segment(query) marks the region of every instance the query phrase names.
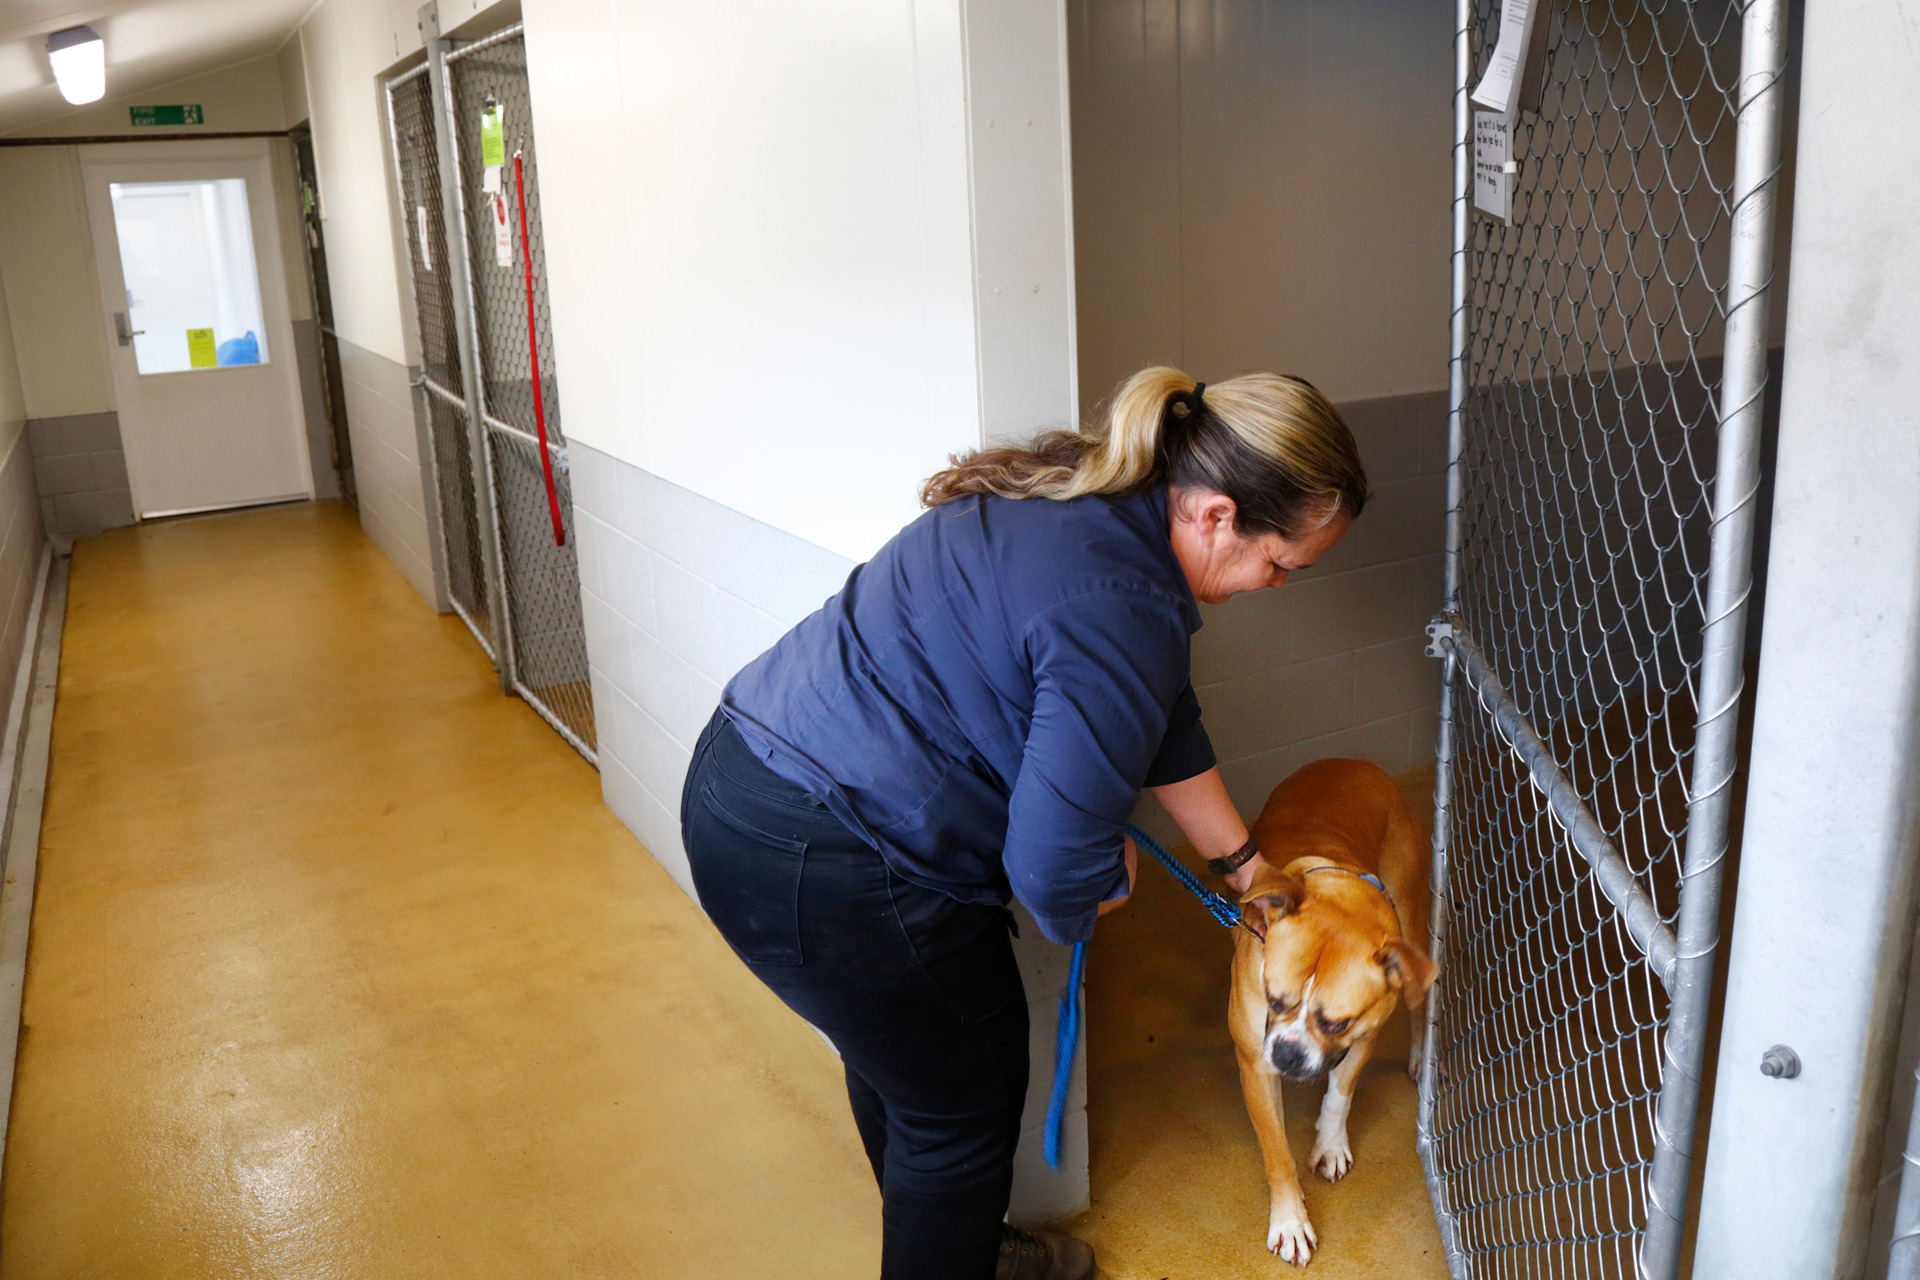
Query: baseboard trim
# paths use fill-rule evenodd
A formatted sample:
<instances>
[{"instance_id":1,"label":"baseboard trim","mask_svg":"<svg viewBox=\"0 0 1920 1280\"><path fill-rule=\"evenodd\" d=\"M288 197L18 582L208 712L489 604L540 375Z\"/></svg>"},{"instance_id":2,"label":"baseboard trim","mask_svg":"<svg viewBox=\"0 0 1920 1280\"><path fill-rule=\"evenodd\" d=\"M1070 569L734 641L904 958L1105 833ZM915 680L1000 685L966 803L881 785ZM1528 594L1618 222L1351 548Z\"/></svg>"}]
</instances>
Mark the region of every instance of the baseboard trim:
<instances>
[{"instance_id":1,"label":"baseboard trim","mask_svg":"<svg viewBox=\"0 0 1920 1280\"><path fill-rule=\"evenodd\" d=\"M0 885L0 1069L5 1069L5 1089L0 1092L0 1170L4 1169L5 1148L20 1031L24 981L31 924L63 626L69 561L53 555L51 544L43 552L25 632L31 643L24 645L0 749L0 783L5 786L4 883Z\"/></svg>"}]
</instances>

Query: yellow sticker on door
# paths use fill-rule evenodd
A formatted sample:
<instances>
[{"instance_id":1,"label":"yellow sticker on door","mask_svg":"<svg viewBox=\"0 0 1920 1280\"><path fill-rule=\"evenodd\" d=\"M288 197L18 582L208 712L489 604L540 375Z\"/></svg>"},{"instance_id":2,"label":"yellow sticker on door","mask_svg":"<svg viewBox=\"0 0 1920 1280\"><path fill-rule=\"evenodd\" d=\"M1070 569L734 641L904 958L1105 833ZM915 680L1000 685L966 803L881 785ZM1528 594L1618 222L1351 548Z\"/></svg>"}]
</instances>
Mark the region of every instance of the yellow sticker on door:
<instances>
[{"instance_id":1,"label":"yellow sticker on door","mask_svg":"<svg viewBox=\"0 0 1920 1280\"><path fill-rule=\"evenodd\" d=\"M213 328L189 329L186 332L191 369L215 368L218 362Z\"/></svg>"}]
</instances>

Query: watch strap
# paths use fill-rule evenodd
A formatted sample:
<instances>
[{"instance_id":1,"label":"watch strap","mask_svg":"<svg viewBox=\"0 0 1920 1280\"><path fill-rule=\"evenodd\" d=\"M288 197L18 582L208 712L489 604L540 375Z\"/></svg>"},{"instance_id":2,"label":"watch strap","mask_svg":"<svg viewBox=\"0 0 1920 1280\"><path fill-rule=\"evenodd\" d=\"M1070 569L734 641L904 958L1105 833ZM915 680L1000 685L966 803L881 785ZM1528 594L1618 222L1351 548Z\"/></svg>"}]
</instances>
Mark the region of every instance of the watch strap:
<instances>
[{"instance_id":1,"label":"watch strap","mask_svg":"<svg viewBox=\"0 0 1920 1280\"><path fill-rule=\"evenodd\" d=\"M1232 854L1209 860L1207 864L1209 870L1216 875L1224 877L1237 871L1259 853L1257 839L1250 835L1245 844Z\"/></svg>"}]
</instances>

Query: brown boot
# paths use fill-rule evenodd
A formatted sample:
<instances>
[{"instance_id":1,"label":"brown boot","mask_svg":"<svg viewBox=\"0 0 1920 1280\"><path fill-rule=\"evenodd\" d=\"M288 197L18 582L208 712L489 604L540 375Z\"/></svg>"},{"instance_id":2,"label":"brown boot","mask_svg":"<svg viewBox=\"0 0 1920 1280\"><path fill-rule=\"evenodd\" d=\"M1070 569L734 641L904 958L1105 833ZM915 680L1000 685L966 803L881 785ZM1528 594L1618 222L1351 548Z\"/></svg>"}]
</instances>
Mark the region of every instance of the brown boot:
<instances>
[{"instance_id":1,"label":"brown boot","mask_svg":"<svg viewBox=\"0 0 1920 1280\"><path fill-rule=\"evenodd\" d=\"M998 1264L994 1280L1093 1280L1095 1269L1093 1249L1083 1241L1053 1232L1030 1232L1003 1224Z\"/></svg>"}]
</instances>

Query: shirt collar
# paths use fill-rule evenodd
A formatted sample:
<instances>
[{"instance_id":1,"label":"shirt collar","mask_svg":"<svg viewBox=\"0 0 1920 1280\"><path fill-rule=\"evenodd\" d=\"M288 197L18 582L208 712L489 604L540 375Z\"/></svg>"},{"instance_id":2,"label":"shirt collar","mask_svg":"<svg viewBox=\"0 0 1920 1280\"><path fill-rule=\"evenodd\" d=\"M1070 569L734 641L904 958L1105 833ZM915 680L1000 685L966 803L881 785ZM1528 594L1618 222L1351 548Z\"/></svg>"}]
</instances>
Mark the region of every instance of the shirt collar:
<instances>
[{"instance_id":1,"label":"shirt collar","mask_svg":"<svg viewBox=\"0 0 1920 1280\"><path fill-rule=\"evenodd\" d=\"M1144 495L1145 506L1155 527L1161 535L1153 544L1163 556L1172 586L1170 590L1181 608L1190 635L1197 632L1205 623L1183 569L1180 565L1171 545L1168 492L1165 486L1157 486Z\"/></svg>"}]
</instances>

